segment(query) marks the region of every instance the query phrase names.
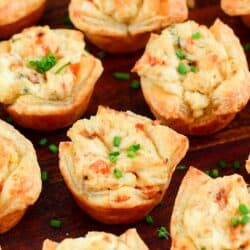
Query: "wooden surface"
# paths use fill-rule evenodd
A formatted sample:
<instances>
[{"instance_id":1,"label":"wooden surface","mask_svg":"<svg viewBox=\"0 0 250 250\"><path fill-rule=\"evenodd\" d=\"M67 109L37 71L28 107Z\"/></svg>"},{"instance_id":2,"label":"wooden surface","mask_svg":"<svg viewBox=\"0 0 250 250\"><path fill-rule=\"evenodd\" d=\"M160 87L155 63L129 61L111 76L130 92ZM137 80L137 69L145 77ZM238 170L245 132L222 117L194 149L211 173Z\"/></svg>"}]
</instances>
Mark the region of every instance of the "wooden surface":
<instances>
[{"instance_id":1,"label":"wooden surface","mask_svg":"<svg viewBox=\"0 0 250 250\"><path fill-rule=\"evenodd\" d=\"M83 235L87 232L93 230L105 231L119 234L131 227L136 227L141 236L152 250L169 249L171 240L162 240L157 237L157 229L161 226L169 227L169 222L176 193L185 171L176 170L169 188L166 194L162 205L156 208L152 213L155 222L149 226L143 221L134 225L112 226L103 225L91 219L78 208L64 184L59 172L57 155L50 153L46 147L42 148L38 146L38 142L41 137L46 137L53 143L58 144L61 140L66 140L66 129L48 133L44 133L17 128L32 141L36 148L41 168L49 172L49 181L43 185L43 191L37 203L29 209L22 221L12 230L0 237L0 244L4 250L40 250L44 239L48 238L59 241L67 237L77 237ZM218 161L223 159L229 162L228 168L220 171L221 175L230 174L237 172L244 175L246 181L250 184L250 176L245 173L244 163L250 150L250 105L248 105L226 129L212 136L199 138L191 138L191 149L183 161L187 166L192 165L204 170L215 168ZM115 71L129 71L138 57L142 54L142 50L135 54L124 56L109 56L103 60L105 71L97 85L85 117L95 113L99 104L106 105L119 110L131 110L140 114L152 117L140 90L133 90L128 87L130 82L113 80L111 74ZM250 42L249 30L244 27L239 18L227 17L220 9L216 1L199 0L197 8L191 11L190 18L204 24L210 25L218 17L230 25L241 39L242 43ZM41 21L41 25L48 24L53 27L63 27L64 19L67 14L68 0L49 0L46 12ZM62 221L62 227L56 230L49 227L49 220L56 217ZM235 171L232 166L233 160L241 160L241 170ZM91 53L96 54L99 50L88 44ZM2 111L2 118L6 116Z\"/></svg>"}]
</instances>

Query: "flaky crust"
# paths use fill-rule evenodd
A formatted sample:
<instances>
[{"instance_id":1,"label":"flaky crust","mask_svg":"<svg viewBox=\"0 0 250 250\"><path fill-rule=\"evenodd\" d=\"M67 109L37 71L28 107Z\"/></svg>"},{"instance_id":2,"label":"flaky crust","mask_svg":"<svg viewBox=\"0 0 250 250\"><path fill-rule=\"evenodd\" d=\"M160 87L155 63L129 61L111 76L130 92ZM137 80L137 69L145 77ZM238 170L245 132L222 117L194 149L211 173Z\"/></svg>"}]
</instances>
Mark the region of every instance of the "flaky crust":
<instances>
[{"instance_id":1,"label":"flaky crust","mask_svg":"<svg viewBox=\"0 0 250 250\"><path fill-rule=\"evenodd\" d=\"M143 57L137 62L133 70L140 74L143 93L146 100L151 110L159 120L180 132L185 134L196 135L204 135L213 133L220 130L229 124L235 116L248 102L250 95L250 75L245 55L242 47L238 39L230 28L217 19L209 30L204 26L200 26L192 21L170 27L163 31L161 35L152 34ZM181 63L185 65L187 72L184 76L177 70ZM182 51L186 57L180 59L177 55L177 51ZM198 38L193 39L192 34L199 34ZM191 66L194 67L194 72L191 71Z\"/></svg>"},{"instance_id":2,"label":"flaky crust","mask_svg":"<svg viewBox=\"0 0 250 250\"><path fill-rule=\"evenodd\" d=\"M0 194L0 233L3 233L9 230L17 224L20 220L29 206L35 203L41 191L41 182L40 169L37 160L35 151L30 141L29 141L10 125L0 120Z\"/></svg>"},{"instance_id":3,"label":"flaky crust","mask_svg":"<svg viewBox=\"0 0 250 250\"><path fill-rule=\"evenodd\" d=\"M88 120L84 119L76 122L68 132L68 136L71 138L72 142L61 142L59 148L59 162L60 170L68 187L72 193L79 206L91 216L97 220L109 224L131 223L141 219L153 209L162 199L171 179L172 174L177 164L184 156L188 148L188 141L186 137L178 134L167 127L159 125L151 120L135 114L131 112L120 112L103 107L99 107L97 115ZM128 156L129 148L135 144L139 144L141 148L132 158ZM121 140L120 147L115 147L112 143L113 137L120 136ZM119 157L114 161L110 160L109 155L113 152L119 151ZM114 171L118 169L122 174L120 177L116 178Z\"/></svg>"},{"instance_id":4,"label":"flaky crust","mask_svg":"<svg viewBox=\"0 0 250 250\"><path fill-rule=\"evenodd\" d=\"M44 241L42 250L58 250L60 246L60 250L68 250L72 249L85 250L85 249L92 250L100 249L111 250L116 250L120 249L129 250L148 250L148 248L145 244L141 239L136 230L137 229L129 229L119 237L109 233L101 232L90 232L83 238L70 239L66 239L60 243L58 243L48 240Z\"/></svg>"},{"instance_id":5,"label":"flaky crust","mask_svg":"<svg viewBox=\"0 0 250 250\"><path fill-rule=\"evenodd\" d=\"M23 28L31 26L35 24L39 19L43 13L46 4L46 0L27 0L23 1L5 0L0 1L0 10L1 14L0 21L0 39L6 39L18 32L20 32Z\"/></svg>"},{"instance_id":6,"label":"flaky crust","mask_svg":"<svg viewBox=\"0 0 250 250\"><path fill-rule=\"evenodd\" d=\"M250 27L250 1L248 0L236 0L238 1L230 0L221 0L221 6L225 13L226 13L231 16L241 16L244 23L249 27Z\"/></svg>"},{"instance_id":7,"label":"flaky crust","mask_svg":"<svg viewBox=\"0 0 250 250\"><path fill-rule=\"evenodd\" d=\"M69 8L70 17L75 26L84 32L90 41L105 51L112 53L123 53L132 52L144 47L149 37L150 32L154 31L158 31L171 24L184 21L187 17L188 13L186 4L186 0L157 0L153 1L149 0L103 0L105 1L97 0L90 1L86 0L71 0Z\"/></svg>"},{"instance_id":8,"label":"flaky crust","mask_svg":"<svg viewBox=\"0 0 250 250\"><path fill-rule=\"evenodd\" d=\"M231 219L236 216L241 216L238 210L240 203L250 207L250 196L247 185L242 177L236 174L221 178L213 179L199 170L191 167L184 178L180 187L176 198L171 221L171 229L172 245L171 250L178 250L182 249L195 250L202 249L205 245L206 249L215 250L230 249L235 250L244 247L244 249L250 249L250 242L249 238L250 226L250 222L245 225L239 225L235 227L231 226Z\"/></svg>"},{"instance_id":9,"label":"flaky crust","mask_svg":"<svg viewBox=\"0 0 250 250\"><path fill-rule=\"evenodd\" d=\"M249 174L250 174L250 155L249 153L248 160L246 162L246 169Z\"/></svg>"},{"instance_id":10,"label":"flaky crust","mask_svg":"<svg viewBox=\"0 0 250 250\"><path fill-rule=\"evenodd\" d=\"M0 52L2 56L3 64L6 65L3 58L9 58L10 63L6 71L11 74L14 79L10 82L13 86L6 89L0 98L1 102L5 105L6 110L18 124L24 127L40 130L53 130L71 125L76 120L82 116L86 109L92 94L95 84L103 70L102 66L100 61L92 56L84 50L84 43L82 33L77 31L60 29L56 30L52 30L47 27L32 27L13 37L7 42L0 43ZM57 64L46 72L42 74L29 66L30 58L38 59L50 52L55 54L59 52ZM7 86L6 78L3 74L0 78L0 86ZM56 73L59 68L69 62L69 66L65 67L60 74ZM14 66L17 60L12 60L16 57L18 58L20 65ZM25 46L26 41L34 44ZM12 70L15 66L17 69Z\"/></svg>"}]
</instances>

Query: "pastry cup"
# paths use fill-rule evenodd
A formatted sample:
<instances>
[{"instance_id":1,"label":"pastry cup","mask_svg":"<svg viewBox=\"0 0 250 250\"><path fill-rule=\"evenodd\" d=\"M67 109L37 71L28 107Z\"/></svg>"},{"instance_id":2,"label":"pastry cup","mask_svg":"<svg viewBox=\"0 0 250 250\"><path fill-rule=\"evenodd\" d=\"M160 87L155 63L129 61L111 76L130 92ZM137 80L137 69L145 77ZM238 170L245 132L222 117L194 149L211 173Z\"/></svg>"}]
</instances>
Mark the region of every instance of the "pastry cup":
<instances>
[{"instance_id":1,"label":"pastry cup","mask_svg":"<svg viewBox=\"0 0 250 250\"><path fill-rule=\"evenodd\" d=\"M87 250L96 249L113 249L114 245L116 246L116 249L137 250L148 250L148 248L142 240L135 229L129 229L119 237L109 233L101 232L90 232L83 238L70 239L66 239L60 243L58 243L48 240L44 241L42 250L55 250L59 247L65 250L76 249L76 246L78 250L89 249Z\"/></svg>"},{"instance_id":2,"label":"pastry cup","mask_svg":"<svg viewBox=\"0 0 250 250\"><path fill-rule=\"evenodd\" d=\"M77 203L85 212L95 219L104 223L111 224L123 224L132 223L142 219L161 201L170 182L172 174L176 166L186 153L188 148L188 142L187 138L175 132L167 127L159 125L154 121L130 112L119 112L108 108L100 107L99 108L96 116L76 122L68 132L71 142L61 142L59 148L59 165L61 173L66 183ZM120 137L120 146L115 147L113 141L116 136ZM120 154L115 156L111 154Z\"/></svg>"},{"instance_id":3,"label":"pastry cup","mask_svg":"<svg viewBox=\"0 0 250 250\"><path fill-rule=\"evenodd\" d=\"M236 174L219 178L213 179L199 170L191 167L188 171L181 184L175 202L171 222L171 229L172 245L171 250L177 250L182 249L195 250L202 249L204 246L208 249L239 249L244 246L248 250L250 245L249 239L250 227L249 222L244 225L240 223L236 225L232 224L234 218L242 219L242 215L239 210L239 205L250 207L250 193L244 180L240 175Z\"/></svg>"},{"instance_id":4,"label":"pastry cup","mask_svg":"<svg viewBox=\"0 0 250 250\"><path fill-rule=\"evenodd\" d=\"M14 34L19 32L25 28L33 25L39 20L43 13L46 5L46 0L29 0L21 1L7 0L3 0L0 4L1 17L0 18L0 39L6 39L10 37Z\"/></svg>"},{"instance_id":5,"label":"pastry cup","mask_svg":"<svg viewBox=\"0 0 250 250\"><path fill-rule=\"evenodd\" d=\"M231 16L241 16L242 19L246 26L250 27L250 5L248 0L235 1L233 0L221 0L221 7L224 11L226 13Z\"/></svg>"},{"instance_id":6,"label":"pastry cup","mask_svg":"<svg viewBox=\"0 0 250 250\"><path fill-rule=\"evenodd\" d=\"M0 185L0 228L0 233L4 233L12 228L20 221L28 207L34 204L38 198L41 191L41 178L40 169L37 160L36 154L32 144L13 127L10 125L0 120L0 160L1 164Z\"/></svg>"},{"instance_id":7,"label":"pastry cup","mask_svg":"<svg viewBox=\"0 0 250 250\"><path fill-rule=\"evenodd\" d=\"M151 0L143 1L127 1L124 3L115 0L103 1L71 0L69 8L70 17L74 25L85 33L88 39L98 47L110 53L126 53L133 52L144 47L152 31L158 31L171 24L184 21L188 17L188 12L186 4L186 0L177 0L149 1Z\"/></svg>"},{"instance_id":8,"label":"pastry cup","mask_svg":"<svg viewBox=\"0 0 250 250\"><path fill-rule=\"evenodd\" d=\"M165 124L184 134L195 135L205 135L213 133L222 129L228 125L239 111L247 104L250 94L250 75L245 55L242 47L238 39L229 27L217 19L210 29L191 21L181 24L174 25L166 29L159 35L153 34L150 39L145 52L141 59L137 62L133 70L140 75L142 88L145 99L154 115Z\"/></svg>"},{"instance_id":9,"label":"pastry cup","mask_svg":"<svg viewBox=\"0 0 250 250\"><path fill-rule=\"evenodd\" d=\"M4 71L0 76L0 86L2 89L0 96L0 102L4 104L6 110L19 126L41 130L53 130L71 125L76 120L80 118L86 110L96 82L100 76L103 70L100 60L97 59L84 50L84 43L82 33L77 31L62 29L57 29L53 30L48 27L34 27L23 30L25 31L12 37L9 41L0 43L0 56L2 56L0 64L5 66ZM30 65L31 62L44 60L43 58L51 54L55 57L56 62L54 66L47 71L40 73L36 67ZM5 78L9 74L12 78Z\"/></svg>"}]
</instances>

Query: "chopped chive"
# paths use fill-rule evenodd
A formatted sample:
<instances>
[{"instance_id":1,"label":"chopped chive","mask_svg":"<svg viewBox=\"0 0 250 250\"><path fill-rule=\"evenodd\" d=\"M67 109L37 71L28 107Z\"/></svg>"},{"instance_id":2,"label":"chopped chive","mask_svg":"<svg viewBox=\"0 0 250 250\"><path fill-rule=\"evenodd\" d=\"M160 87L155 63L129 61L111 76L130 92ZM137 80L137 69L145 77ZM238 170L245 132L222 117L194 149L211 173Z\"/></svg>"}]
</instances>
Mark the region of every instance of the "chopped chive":
<instances>
[{"instance_id":1,"label":"chopped chive","mask_svg":"<svg viewBox=\"0 0 250 250\"><path fill-rule=\"evenodd\" d=\"M50 144L49 146L49 150L53 153L58 153L59 149L58 151L58 146L54 144Z\"/></svg>"},{"instance_id":2,"label":"chopped chive","mask_svg":"<svg viewBox=\"0 0 250 250\"><path fill-rule=\"evenodd\" d=\"M190 71L194 73L198 72L197 71L197 68L195 66L191 65L190 67Z\"/></svg>"},{"instance_id":3,"label":"chopped chive","mask_svg":"<svg viewBox=\"0 0 250 250\"><path fill-rule=\"evenodd\" d=\"M8 116L6 119L6 122L10 123L14 122L13 121L12 117Z\"/></svg>"},{"instance_id":4,"label":"chopped chive","mask_svg":"<svg viewBox=\"0 0 250 250\"><path fill-rule=\"evenodd\" d=\"M227 166L227 162L225 160L221 160L218 162L218 166L222 168L226 168Z\"/></svg>"},{"instance_id":5,"label":"chopped chive","mask_svg":"<svg viewBox=\"0 0 250 250\"><path fill-rule=\"evenodd\" d=\"M244 47L245 47L245 51L249 52L250 50L250 43L246 43Z\"/></svg>"},{"instance_id":6,"label":"chopped chive","mask_svg":"<svg viewBox=\"0 0 250 250\"><path fill-rule=\"evenodd\" d=\"M169 234L167 230L164 226L161 226L158 230L158 237L162 239L168 239Z\"/></svg>"},{"instance_id":7,"label":"chopped chive","mask_svg":"<svg viewBox=\"0 0 250 250\"><path fill-rule=\"evenodd\" d=\"M219 170L217 169L212 169L210 172L210 176L213 178L217 178L219 175Z\"/></svg>"},{"instance_id":8,"label":"chopped chive","mask_svg":"<svg viewBox=\"0 0 250 250\"><path fill-rule=\"evenodd\" d=\"M41 172L41 178L43 182L47 182L48 180L48 172L44 170Z\"/></svg>"},{"instance_id":9,"label":"chopped chive","mask_svg":"<svg viewBox=\"0 0 250 250\"><path fill-rule=\"evenodd\" d=\"M102 60L103 59L107 56L107 53L104 51L99 51L97 54L98 58Z\"/></svg>"},{"instance_id":10,"label":"chopped chive","mask_svg":"<svg viewBox=\"0 0 250 250\"><path fill-rule=\"evenodd\" d=\"M65 15L64 22L64 26L67 28L73 28L73 24L68 14L66 17Z\"/></svg>"},{"instance_id":11,"label":"chopped chive","mask_svg":"<svg viewBox=\"0 0 250 250\"><path fill-rule=\"evenodd\" d=\"M186 75L187 73L187 69L185 64L181 63L180 63L177 69L180 74L182 75Z\"/></svg>"},{"instance_id":12,"label":"chopped chive","mask_svg":"<svg viewBox=\"0 0 250 250\"><path fill-rule=\"evenodd\" d=\"M239 206L239 210L242 215L246 215L250 212L249 211L248 207L244 204L240 204Z\"/></svg>"},{"instance_id":13,"label":"chopped chive","mask_svg":"<svg viewBox=\"0 0 250 250\"><path fill-rule=\"evenodd\" d=\"M250 220L250 217L248 215L244 215L240 221L241 226L242 225L246 225Z\"/></svg>"},{"instance_id":14,"label":"chopped chive","mask_svg":"<svg viewBox=\"0 0 250 250\"><path fill-rule=\"evenodd\" d=\"M114 73L113 74L113 78L117 79L118 80L129 80L131 77L130 73L122 72L116 72Z\"/></svg>"},{"instance_id":15,"label":"chopped chive","mask_svg":"<svg viewBox=\"0 0 250 250\"><path fill-rule=\"evenodd\" d=\"M236 160L234 161L233 162L233 168L237 170L241 168L241 166L240 161Z\"/></svg>"},{"instance_id":16,"label":"chopped chive","mask_svg":"<svg viewBox=\"0 0 250 250\"><path fill-rule=\"evenodd\" d=\"M134 158L136 154L134 151L129 151L127 155L129 158Z\"/></svg>"},{"instance_id":17,"label":"chopped chive","mask_svg":"<svg viewBox=\"0 0 250 250\"><path fill-rule=\"evenodd\" d=\"M199 32L194 33L192 35L192 39L200 39L201 37L201 33Z\"/></svg>"},{"instance_id":18,"label":"chopped chive","mask_svg":"<svg viewBox=\"0 0 250 250\"><path fill-rule=\"evenodd\" d=\"M68 62L66 63L60 67L59 67L55 73L56 74L60 74L67 66L71 64L72 63Z\"/></svg>"},{"instance_id":19,"label":"chopped chive","mask_svg":"<svg viewBox=\"0 0 250 250\"><path fill-rule=\"evenodd\" d=\"M179 165L175 168L178 170L186 170L187 168L187 166L183 164L181 165Z\"/></svg>"},{"instance_id":20,"label":"chopped chive","mask_svg":"<svg viewBox=\"0 0 250 250\"><path fill-rule=\"evenodd\" d=\"M180 59L184 59L185 57L184 53L180 50L177 50L176 52L176 56Z\"/></svg>"},{"instance_id":21,"label":"chopped chive","mask_svg":"<svg viewBox=\"0 0 250 250\"><path fill-rule=\"evenodd\" d=\"M158 205L161 206L164 204L163 201L164 200L161 200Z\"/></svg>"},{"instance_id":22,"label":"chopped chive","mask_svg":"<svg viewBox=\"0 0 250 250\"><path fill-rule=\"evenodd\" d=\"M116 168L113 170L113 174L115 178L120 179L123 175L121 170Z\"/></svg>"},{"instance_id":23,"label":"chopped chive","mask_svg":"<svg viewBox=\"0 0 250 250\"><path fill-rule=\"evenodd\" d=\"M150 215L146 215L145 218L145 222L148 224L153 224L154 221L152 216Z\"/></svg>"},{"instance_id":24,"label":"chopped chive","mask_svg":"<svg viewBox=\"0 0 250 250\"><path fill-rule=\"evenodd\" d=\"M51 224L49 225L53 228L57 228L56 229L60 228L62 223L61 222L59 219L51 219L49 224Z\"/></svg>"},{"instance_id":25,"label":"chopped chive","mask_svg":"<svg viewBox=\"0 0 250 250\"><path fill-rule=\"evenodd\" d=\"M113 140L113 146L115 147L119 147L121 142L121 137L117 136L115 136Z\"/></svg>"},{"instance_id":26,"label":"chopped chive","mask_svg":"<svg viewBox=\"0 0 250 250\"><path fill-rule=\"evenodd\" d=\"M129 147L129 151L134 151L135 152L139 150L140 148L140 144L134 144Z\"/></svg>"},{"instance_id":27,"label":"chopped chive","mask_svg":"<svg viewBox=\"0 0 250 250\"><path fill-rule=\"evenodd\" d=\"M113 163L115 163L117 161L118 157L120 154L119 152L115 151L116 152L111 152L109 155L109 160Z\"/></svg>"},{"instance_id":28,"label":"chopped chive","mask_svg":"<svg viewBox=\"0 0 250 250\"><path fill-rule=\"evenodd\" d=\"M205 170L204 173L210 176L210 170Z\"/></svg>"},{"instance_id":29,"label":"chopped chive","mask_svg":"<svg viewBox=\"0 0 250 250\"><path fill-rule=\"evenodd\" d=\"M233 227L237 227L240 223L240 222L239 218L235 217L234 217L232 218L231 219L231 226Z\"/></svg>"},{"instance_id":30,"label":"chopped chive","mask_svg":"<svg viewBox=\"0 0 250 250\"><path fill-rule=\"evenodd\" d=\"M140 87L140 81L138 80L133 80L130 84L130 88L133 89L139 89Z\"/></svg>"},{"instance_id":31,"label":"chopped chive","mask_svg":"<svg viewBox=\"0 0 250 250\"><path fill-rule=\"evenodd\" d=\"M48 139L46 138L41 138L38 143L40 146L46 146L48 143Z\"/></svg>"}]
</instances>

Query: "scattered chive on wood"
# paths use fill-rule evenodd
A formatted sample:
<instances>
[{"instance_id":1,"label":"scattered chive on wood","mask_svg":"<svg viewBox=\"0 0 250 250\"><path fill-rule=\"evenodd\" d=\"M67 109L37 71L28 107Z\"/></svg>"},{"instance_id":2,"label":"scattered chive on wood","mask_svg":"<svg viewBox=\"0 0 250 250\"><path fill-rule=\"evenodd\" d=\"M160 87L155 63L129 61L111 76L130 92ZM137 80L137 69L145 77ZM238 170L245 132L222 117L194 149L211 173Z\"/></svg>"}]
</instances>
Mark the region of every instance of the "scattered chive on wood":
<instances>
[{"instance_id":1,"label":"scattered chive on wood","mask_svg":"<svg viewBox=\"0 0 250 250\"><path fill-rule=\"evenodd\" d=\"M114 177L118 179L122 178L123 175L121 170L116 168L113 170L113 173Z\"/></svg>"},{"instance_id":2,"label":"scattered chive on wood","mask_svg":"<svg viewBox=\"0 0 250 250\"><path fill-rule=\"evenodd\" d=\"M60 67L56 70L55 74L60 74L67 66L71 64L72 63L68 62L66 63Z\"/></svg>"},{"instance_id":3,"label":"scattered chive on wood","mask_svg":"<svg viewBox=\"0 0 250 250\"><path fill-rule=\"evenodd\" d=\"M38 143L40 146L46 146L48 143L48 139L44 137L45 138L41 138Z\"/></svg>"},{"instance_id":4,"label":"scattered chive on wood","mask_svg":"<svg viewBox=\"0 0 250 250\"><path fill-rule=\"evenodd\" d=\"M210 176L210 170L205 170L204 173Z\"/></svg>"},{"instance_id":5,"label":"scattered chive on wood","mask_svg":"<svg viewBox=\"0 0 250 250\"><path fill-rule=\"evenodd\" d=\"M162 239L168 239L169 234L167 230L164 226L161 226L158 230L158 237Z\"/></svg>"},{"instance_id":6,"label":"scattered chive on wood","mask_svg":"<svg viewBox=\"0 0 250 250\"><path fill-rule=\"evenodd\" d=\"M217 169L212 169L210 172L210 176L213 178L217 178L219 175L219 170Z\"/></svg>"},{"instance_id":7,"label":"scattered chive on wood","mask_svg":"<svg viewBox=\"0 0 250 250\"><path fill-rule=\"evenodd\" d=\"M148 224L153 224L154 221L152 216L150 215L146 215L145 218L145 222Z\"/></svg>"},{"instance_id":8,"label":"scattered chive on wood","mask_svg":"<svg viewBox=\"0 0 250 250\"><path fill-rule=\"evenodd\" d=\"M115 136L113 140L113 146L115 147L119 147L121 142L121 137L117 136Z\"/></svg>"},{"instance_id":9,"label":"scattered chive on wood","mask_svg":"<svg viewBox=\"0 0 250 250\"><path fill-rule=\"evenodd\" d=\"M137 90L138 89L140 88L140 81L138 80L133 80L130 84L130 88L133 89Z\"/></svg>"},{"instance_id":10,"label":"scattered chive on wood","mask_svg":"<svg viewBox=\"0 0 250 250\"><path fill-rule=\"evenodd\" d=\"M226 168L227 166L227 162L225 160L221 160L218 162L218 166L222 168Z\"/></svg>"},{"instance_id":11,"label":"scattered chive on wood","mask_svg":"<svg viewBox=\"0 0 250 250\"><path fill-rule=\"evenodd\" d=\"M187 166L183 164L179 165L175 168L178 170L186 170L187 168Z\"/></svg>"},{"instance_id":12,"label":"scattered chive on wood","mask_svg":"<svg viewBox=\"0 0 250 250\"><path fill-rule=\"evenodd\" d=\"M181 63L180 63L177 69L180 74L182 75L186 75L187 73L187 69L185 64Z\"/></svg>"},{"instance_id":13,"label":"scattered chive on wood","mask_svg":"<svg viewBox=\"0 0 250 250\"><path fill-rule=\"evenodd\" d=\"M130 80L131 76L130 73L122 72L115 72L112 74L113 78L114 78L118 80Z\"/></svg>"},{"instance_id":14,"label":"scattered chive on wood","mask_svg":"<svg viewBox=\"0 0 250 250\"><path fill-rule=\"evenodd\" d=\"M236 160L234 161L233 162L233 168L236 170L240 169L241 167L240 161Z\"/></svg>"},{"instance_id":15,"label":"scattered chive on wood","mask_svg":"<svg viewBox=\"0 0 250 250\"><path fill-rule=\"evenodd\" d=\"M44 170L41 172L41 178L43 182L47 182L48 180L48 172Z\"/></svg>"},{"instance_id":16,"label":"scattered chive on wood","mask_svg":"<svg viewBox=\"0 0 250 250\"><path fill-rule=\"evenodd\" d=\"M192 39L197 40L195 39L200 39L201 37L201 33L199 32L194 33L192 35Z\"/></svg>"},{"instance_id":17,"label":"scattered chive on wood","mask_svg":"<svg viewBox=\"0 0 250 250\"><path fill-rule=\"evenodd\" d=\"M6 122L11 123L9 124L13 123L13 121L12 117L8 116L6 119Z\"/></svg>"},{"instance_id":18,"label":"scattered chive on wood","mask_svg":"<svg viewBox=\"0 0 250 250\"><path fill-rule=\"evenodd\" d=\"M250 43L246 43L244 47L245 49L245 51L249 52L250 50Z\"/></svg>"},{"instance_id":19,"label":"scattered chive on wood","mask_svg":"<svg viewBox=\"0 0 250 250\"><path fill-rule=\"evenodd\" d=\"M68 14L66 17L65 15L64 22L64 26L67 28L73 28L73 24Z\"/></svg>"},{"instance_id":20,"label":"scattered chive on wood","mask_svg":"<svg viewBox=\"0 0 250 250\"><path fill-rule=\"evenodd\" d=\"M59 150L57 145L53 144L50 144L48 148L49 148L49 150L53 153L58 153Z\"/></svg>"},{"instance_id":21,"label":"scattered chive on wood","mask_svg":"<svg viewBox=\"0 0 250 250\"><path fill-rule=\"evenodd\" d=\"M51 227L56 229L60 228L62 223L61 222L59 219L51 219L49 224L50 224Z\"/></svg>"},{"instance_id":22,"label":"scattered chive on wood","mask_svg":"<svg viewBox=\"0 0 250 250\"><path fill-rule=\"evenodd\" d=\"M106 57L107 57L107 53L106 52L102 50L103 51L99 51L97 54L98 58L102 60L103 59Z\"/></svg>"}]
</instances>

